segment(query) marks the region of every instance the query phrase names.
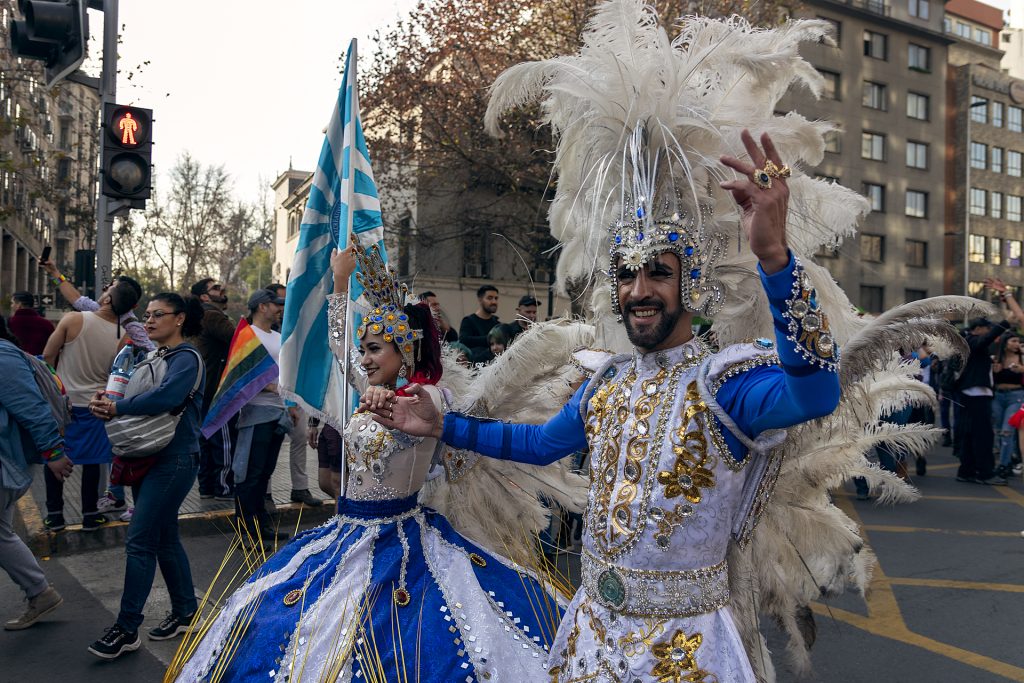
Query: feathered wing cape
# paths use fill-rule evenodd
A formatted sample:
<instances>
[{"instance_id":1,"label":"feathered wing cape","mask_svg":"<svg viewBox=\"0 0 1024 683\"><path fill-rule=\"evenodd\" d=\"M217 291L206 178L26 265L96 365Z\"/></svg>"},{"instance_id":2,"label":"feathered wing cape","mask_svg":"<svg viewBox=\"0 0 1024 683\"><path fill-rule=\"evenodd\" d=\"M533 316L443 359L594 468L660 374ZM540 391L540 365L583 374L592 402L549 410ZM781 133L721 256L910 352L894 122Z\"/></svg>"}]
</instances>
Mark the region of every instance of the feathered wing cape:
<instances>
[{"instance_id":1,"label":"feathered wing cape","mask_svg":"<svg viewBox=\"0 0 1024 683\"><path fill-rule=\"evenodd\" d=\"M455 529L480 545L529 567L534 565L536 535L548 526L550 513L543 500L551 501L568 510L580 513L586 504L590 481L572 469L566 460L544 467L494 459L442 447L441 457L446 473L427 482L420 500L445 515ZM558 412L571 396L582 375L570 362L572 351L593 343L593 327L579 322L555 321L533 325L490 364L478 371L458 365L455 352L446 352L441 387L451 393L453 410L477 416L526 423L543 423Z\"/></svg>"},{"instance_id":2,"label":"feathered wing cape","mask_svg":"<svg viewBox=\"0 0 1024 683\"><path fill-rule=\"evenodd\" d=\"M758 615L772 615L788 633L791 661L799 671L809 668L808 648L813 639L807 608L812 600L852 587L862 592L869 582L874 561L854 522L831 502L830 492L854 476L864 476L886 502L913 500L917 493L899 478L870 464L863 456L882 441L910 453L924 452L937 434L930 426L884 424L881 419L905 405L934 403L932 391L914 378L919 365L901 362L899 353L929 341L940 354L965 354L965 343L942 317L986 312L985 304L965 297L943 297L907 304L874 319L859 317L829 273L811 258L820 247L834 248L853 233L869 206L862 197L842 186L809 177L802 170L820 164L831 123L773 113L781 95L798 82L817 95L822 78L797 52L802 40L830 41L825 21L792 21L777 29L757 29L738 17L722 20L694 17L680 21L678 35L672 40L641 0L608 0L597 7L577 55L518 65L504 72L495 82L485 125L494 133L503 112L539 100L556 137L557 194L550 211L551 231L563 247L557 271L561 288L574 281L591 287L590 310L597 346L623 352L629 347L621 325L615 322L607 285L608 226L621 218L628 199L668 188L713 206L713 217L701 223L708 240L730 240L726 257L711 267L710 278L721 286L723 298L712 327L722 347L757 335L773 337L772 320L753 257L743 238L734 201L717 183L732 174L717 162L721 155L746 156L738 137L741 129L770 134L783 160L793 168L787 229L788 246L802 259L840 350L841 402L833 415L790 429L784 449L785 459L772 500L746 549L730 549L732 608L758 678L773 681L774 670L758 628Z\"/></svg>"}]
</instances>

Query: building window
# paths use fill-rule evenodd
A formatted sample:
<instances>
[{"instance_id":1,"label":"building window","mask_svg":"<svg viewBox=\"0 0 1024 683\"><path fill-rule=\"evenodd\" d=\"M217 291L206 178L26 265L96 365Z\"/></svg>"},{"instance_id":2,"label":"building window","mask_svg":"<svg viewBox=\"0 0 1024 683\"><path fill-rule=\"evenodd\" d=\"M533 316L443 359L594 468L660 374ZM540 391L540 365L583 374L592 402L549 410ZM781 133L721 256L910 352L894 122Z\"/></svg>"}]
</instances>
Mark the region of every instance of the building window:
<instances>
[{"instance_id":1,"label":"building window","mask_svg":"<svg viewBox=\"0 0 1024 683\"><path fill-rule=\"evenodd\" d=\"M927 218L927 211L928 193L915 190L907 190L905 197L905 215L910 217Z\"/></svg>"},{"instance_id":2,"label":"building window","mask_svg":"<svg viewBox=\"0 0 1024 683\"><path fill-rule=\"evenodd\" d=\"M987 156L988 149L986 144L971 141L970 148L969 161L971 168L980 169L985 169L987 166Z\"/></svg>"},{"instance_id":3,"label":"building window","mask_svg":"<svg viewBox=\"0 0 1024 683\"><path fill-rule=\"evenodd\" d=\"M816 19L827 22L832 26L832 30L831 34L836 46L841 46L841 22L832 18L818 15Z\"/></svg>"},{"instance_id":4,"label":"building window","mask_svg":"<svg viewBox=\"0 0 1024 683\"><path fill-rule=\"evenodd\" d=\"M1022 153L1017 151L1009 150L1006 153L1006 172L1009 176L1016 177L1022 177Z\"/></svg>"},{"instance_id":5,"label":"building window","mask_svg":"<svg viewBox=\"0 0 1024 683\"><path fill-rule=\"evenodd\" d=\"M905 243L905 247L906 265L916 267L927 267L927 242L923 241L907 239Z\"/></svg>"},{"instance_id":6,"label":"building window","mask_svg":"<svg viewBox=\"0 0 1024 683\"><path fill-rule=\"evenodd\" d=\"M989 239L989 257L991 265L1000 265L1002 262L1002 239L993 237Z\"/></svg>"},{"instance_id":7,"label":"building window","mask_svg":"<svg viewBox=\"0 0 1024 683\"><path fill-rule=\"evenodd\" d=\"M884 236L862 233L859 238L860 244L860 253L862 261L874 262L878 263L883 262L884 256Z\"/></svg>"},{"instance_id":8,"label":"building window","mask_svg":"<svg viewBox=\"0 0 1024 683\"><path fill-rule=\"evenodd\" d=\"M979 28L975 28L975 35L974 37L975 41L984 45L991 46L992 42L991 31L986 29Z\"/></svg>"},{"instance_id":9,"label":"building window","mask_svg":"<svg viewBox=\"0 0 1024 683\"><path fill-rule=\"evenodd\" d=\"M1022 198L1019 196L1007 195L1005 199L1005 209L1006 219L1013 222L1021 222L1022 218L1021 214L1022 204Z\"/></svg>"},{"instance_id":10,"label":"building window","mask_svg":"<svg viewBox=\"0 0 1024 683\"><path fill-rule=\"evenodd\" d=\"M841 153L841 136L839 131L833 130L824 135L825 147L825 151L829 153Z\"/></svg>"},{"instance_id":11,"label":"building window","mask_svg":"<svg viewBox=\"0 0 1024 683\"><path fill-rule=\"evenodd\" d=\"M300 223L299 217L297 213L291 212L288 216L287 238L289 239L296 235L299 231Z\"/></svg>"},{"instance_id":12,"label":"building window","mask_svg":"<svg viewBox=\"0 0 1024 683\"><path fill-rule=\"evenodd\" d=\"M821 99L840 100L840 74L835 72L818 69L824 81L822 92Z\"/></svg>"},{"instance_id":13,"label":"building window","mask_svg":"<svg viewBox=\"0 0 1024 683\"><path fill-rule=\"evenodd\" d=\"M987 123L987 110L988 100L977 96L972 96L970 108L970 118L972 122L983 123Z\"/></svg>"},{"instance_id":14,"label":"building window","mask_svg":"<svg viewBox=\"0 0 1024 683\"><path fill-rule=\"evenodd\" d=\"M863 86L862 101L862 105L866 107L883 111L887 111L887 89L884 84L868 81L864 81Z\"/></svg>"},{"instance_id":15,"label":"building window","mask_svg":"<svg viewBox=\"0 0 1024 683\"><path fill-rule=\"evenodd\" d=\"M990 171L997 173L1003 173L1003 164L1004 152L1003 148L993 146L991 149L990 164Z\"/></svg>"},{"instance_id":16,"label":"building window","mask_svg":"<svg viewBox=\"0 0 1024 683\"><path fill-rule=\"evenodd\" d=\"M985 263L986 259L986 237L981 235L969 235L968 255L969 261L975 263Z\"/></svg>"},{"instance_id":17,"label":"building window","mask_svg":"<svg viewBox=\"0 0 1024 683\"><path fill-rule=\"evenodd\" d=\"M906 303L922 300L927 298L927 290L915 289L906 288L904 297Z\"/></svg>"},{"instance_id":18,"label":"building window","mask_svg":"<svg viewBox=\"0 0 1024 683\"><path fill-rule=\"evenodd\" d=\"M929 19L929 0L908 0L908 9L910 16L916 17L925 20Z\"/></svg>"},{"instance_id":19,"label":"building window","mask_svg":"<svg viewBox=\"0 0 1024 683\"><path fill-rule=\"evenodd\" d=\"M873 212L885 212L885 187L882 185L864 182L863 189L864 194L868 199L870 203L870 207Z\"/></svg>"},{"instance_id":20,"label":"building window","mask_svg":"<svg viewBox=\"0 0 1024 683\"><path fill-rule=\"evenodd\" d=\"M463 237L463 257L464 277L475 278L482 278L489 277L489 253L487 241L487 231L482 229L477 231L466 233Z\"/></svg>"},{"instance_id":21,"label":"building window","mask_svg":"<svg viewBox=\"0 0 1024 683\"><path fill-rule=\"evenodd\" d=\"M860 307L869 313L881 313L884 309L884 287L878 286L860 285Z\"/></svg>"},{"instance_id":22,"label":"building window","mask_svg":"<svg viewBox=\"0 0 1024 683\"><path fill-rule=\"evenodd\" d=\"M956 35L962 38L971 39L971 26L967 23L960 21L956 21Z\"/></svg>"},{"instance_id":23,"label":"building window","mask_svg":"<svg viewBox=\"0 0 1024 683\"><path fill-rule=\"evenodd\" d=\"M1022 132L1024 125L1024 109L1010 105L1007 110L1007 129L1012 132Z\"/></svg>"},{"instance_id":24,"label":"building window","mask_svg":"<svg viewBox=\"0 0 1024 683\"><path fill-rule=\"evenodd\" d=\"M969 194L969 210L972 215L982 216L986 216L986 190L971 187Z\"/></svg>"},{"instance_id":25,"label":"building window","mask_svg":"<svg viewBox=\"0 0 1024 683\"><path fill-rule=\"evenodd\" d=\"M912 141L908 141L906 151L906 165L911 168L924 169L928 167L928 144Z\"/></svg>"},{"instance_id":26,"label":"building window","mask_svg":"<svg viewBox=\"0 0 1024 683\"><path fill-rule=\"evenodd\" d=\"M928 120L929 116L929 97L918 93L908 92L907 97L907 107L906 114L908 117L920 120Z\"/></svg>"},{"instance_id":27,"label":"building window","mask_svg":"<svg viewBox=\"0 0 1024 683\"><path fill-rule=\"evenodd\" d=\"M996 127L1002 127L1004 118L1004 103L993 101L991 104L991 124Z\"/></svg>"},{"instance_id":28,"label":"building window","mask_svg":"<svg viewBox=\"0 0 1024 683\"><path fill-rule=\"evenodd\" d=\"M1022 254L1022 242L1018 240L1005 240L1006 248L1005 255L1006 253L1005 265L1020 267L1022 262L1021 258Z\"/></svg>"},{"instance_id":29,"label":"building window","mask_svg":"<svg viewBox=\"0 0 1024 683\"><path fill-rule=\"evenodd\" d=\"M993 218L1002 218L1003 193L994 191L990 193L989 201L990 215Z\"/></svg>"},{"instance_id":30,"label":"building window","mask_svg":"<svg viewBox=\"0 0 1024 683\"><path fill-rule=\"evenodd\" d=\"M908 68L921 71L930 71L930 49L910 42L908 49Z\"/></svg>"},{"instance_id":31,"label":"building window","mask_svg":"<svg viewBox=\"0 0 1024 683\"><path fill-rule=\"evenodd\" d=\"M871 31L864 30L864 40L863 55L877 59L887 60L887 35Z\"/></svg>"},{"instance_id":32,"label":"building window","mask_svg":"<svg viewBox=\"0 0 1024 683\"><path fill-rule=\"evenodd\" d=\"M866 132L862 134L862 150L861 154L862 158L867 159L881 161L885 161L885 136L880 134Z\"/></svg>"}]
</instances>

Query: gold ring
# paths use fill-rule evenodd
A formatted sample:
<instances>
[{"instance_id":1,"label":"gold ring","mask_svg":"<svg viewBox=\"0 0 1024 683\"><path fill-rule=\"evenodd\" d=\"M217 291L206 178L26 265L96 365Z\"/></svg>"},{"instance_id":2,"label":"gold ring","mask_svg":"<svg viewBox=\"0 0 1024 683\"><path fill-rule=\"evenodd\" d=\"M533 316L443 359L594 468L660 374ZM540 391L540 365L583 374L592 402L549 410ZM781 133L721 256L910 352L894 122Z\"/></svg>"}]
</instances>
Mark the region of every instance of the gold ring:
<instances>
[{"instance_id":1,"label":"gold ring","mask_svg":"<svg viewBox=\"0 0 1024 683\"><path fill-rule=\"evenodd\" d=\"M389 410L389 418L387 419L392 420L393 418L393 410Z\"/></svg>"},{"instance_id":2,"label":"gold ring","mask_svg":"<svg viewBox=\"0 0 1024 683\"><path fill-rule=\"evenodd\" d=\"M791 176L791 170L786 164L781 167L777 166L772 160L767 160L765 164L764 171L765 173L774 178L787 178Z\"/></svg>"},{"instance_id":3,"label":"gold ring","mask_svg":"<svg viewBox=\"0 0 1024 683\"><path fill-rule=\"evenodd\" d=\"M767 190L771 188L772 184L772 176L764 169L756 169L752 172L751 177L752 181L762 190Z\"/></svg>"}]
</instances>

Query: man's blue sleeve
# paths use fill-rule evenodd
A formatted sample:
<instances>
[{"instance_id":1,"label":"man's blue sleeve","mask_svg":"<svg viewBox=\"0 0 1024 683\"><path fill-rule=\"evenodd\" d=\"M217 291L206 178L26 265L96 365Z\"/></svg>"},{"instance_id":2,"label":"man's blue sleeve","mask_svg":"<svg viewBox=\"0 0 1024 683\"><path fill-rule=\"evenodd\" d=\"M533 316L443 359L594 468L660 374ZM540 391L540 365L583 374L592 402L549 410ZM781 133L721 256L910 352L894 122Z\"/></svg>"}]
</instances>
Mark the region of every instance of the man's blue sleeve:
<instances>
[{"instance_id":1,"label":"man's blue sleeve","mask_svg":"<svg viewBox=\"0 0 1024 683\"><path fill-rule=\"evenodd\" d=\"M442 440L453 447L470 450L492 457L530 464L545 465L552 463L572 453L586 448L585 427L579 408L587 385L585 382L557 415L543 425L515 424L469 417L456 413L445 414Z\"/></svg>"},{"instance_id":2,"label":"man's blue sleeve","mask_svg":"<svg viewBox=\"0 0 1024 683\"><path fill-rule=\"evenodd\" d=\"M831 357L816 359L806 343L802 346L790 339L789 321L786 316L792 303L798 265L791 253L787 267L769 276L758 267L764 289L768 296L775 327L775 335L780 365L757 367L727 380L716 394L718 402L747 436L754 438L763 431L784 428L830 414L838 406L840 391L835 352ZM735 448L739 443L726 432L727 440L735 455L741 452Z\"/></svg>"},{"instance_id":3,"label":"man's blue sleeve","mask_svg":"<svg viewBox=\"0 0 1024 683\"><path fill-rule=\"evenodd\" d=\"M4 370L4 381L0 383L0 404L8 413L29 435L37 451L41 453L61 445L63 441L49 404L40 392L28 361L18 349L11 344L0 344L0 365Z\"/></svg>"}]
</instances>

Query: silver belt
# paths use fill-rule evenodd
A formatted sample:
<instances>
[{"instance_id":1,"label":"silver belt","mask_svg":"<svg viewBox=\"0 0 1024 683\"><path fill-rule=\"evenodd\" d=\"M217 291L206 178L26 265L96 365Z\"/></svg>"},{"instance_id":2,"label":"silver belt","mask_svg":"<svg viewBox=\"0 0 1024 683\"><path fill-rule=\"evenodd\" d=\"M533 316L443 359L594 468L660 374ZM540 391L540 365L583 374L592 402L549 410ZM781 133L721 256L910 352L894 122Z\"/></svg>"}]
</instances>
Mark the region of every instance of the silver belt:
<instances>
[{"instance_id":1,"label":"silver belt","mask_svg":"<svg viewBox=\"0 0 1024 683\"><path fill-rule=\"evenodd\" d=\"M630 568L611 564L584 550L582 557L582 574L584 590L591 599L618 613L629 616L685 617L712 612L726 605L730 599L727 562L695 570L669 571Z\"/></svg>"}]
</instances>

